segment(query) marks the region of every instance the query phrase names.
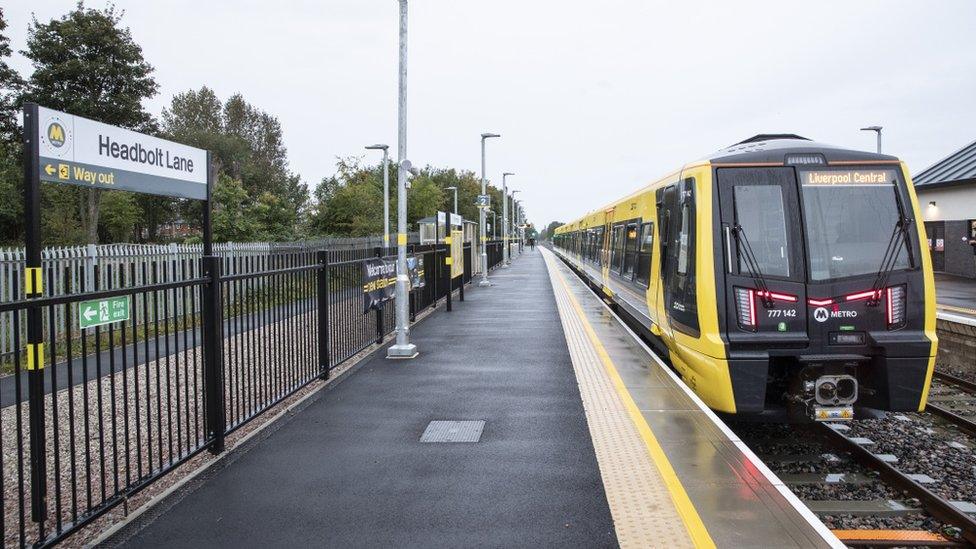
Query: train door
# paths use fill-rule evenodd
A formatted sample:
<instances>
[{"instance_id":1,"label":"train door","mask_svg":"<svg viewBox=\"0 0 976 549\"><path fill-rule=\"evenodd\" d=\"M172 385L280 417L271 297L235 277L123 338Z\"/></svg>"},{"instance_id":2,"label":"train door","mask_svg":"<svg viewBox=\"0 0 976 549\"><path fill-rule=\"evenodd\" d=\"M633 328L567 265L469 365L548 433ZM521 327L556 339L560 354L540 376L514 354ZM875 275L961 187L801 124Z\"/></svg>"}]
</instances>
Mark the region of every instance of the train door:
<instances>
[{"instance_id":1,"label":"train door","mask_svg":"<svg viewBox=\"0 0 976 549\"><path fill-rule=\"evenodd\" d=\"M696 264L695 224L696 216L694 178L687 178L667 187L658 193L658 218L663 230L661 240L661 274L663 286L663 310L668 320L666 330L673 336L674 331L678 331L686 335L697 338L700 334L698 315L696 281Z\"/></svg>"},{"instance_id":2,"label":"train door","mask_svg":"<svg viewBox=\"0 0 976 549\"><path fill-rule=\"evenodd\" d=\"M752 340L755 333L776 334L784 340L804 341L807 336L806 291L806 271L800 231L798 191L793 167L765 168L719 168L717 172L721 214L721 246L726 288L726 332L730 342Z\"/></svg>"},{"instance_id":3,"label":"train door","mask_svg":"<svg viewBox=\"0 0 976 549\"><path fill-rule=\"evenodd\" d=\"M613 209L605 210L605 215L604 224L601 231L602 232L601 265L601 272L604 286L609 278L609 271L611 255Z\"/></svg>"}]
</instances>

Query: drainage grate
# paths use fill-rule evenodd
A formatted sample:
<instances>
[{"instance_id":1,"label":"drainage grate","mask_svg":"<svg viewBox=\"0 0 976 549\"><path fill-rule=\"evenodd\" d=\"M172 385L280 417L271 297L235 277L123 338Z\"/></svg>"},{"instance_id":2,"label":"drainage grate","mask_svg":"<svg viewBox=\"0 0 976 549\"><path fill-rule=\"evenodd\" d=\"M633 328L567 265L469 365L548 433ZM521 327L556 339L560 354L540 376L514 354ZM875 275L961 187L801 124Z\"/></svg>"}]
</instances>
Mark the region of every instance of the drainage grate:
<instances>
[{"instance_id":1,"label":"drainage grate","mask_svg":"<svg viewBox=\"0 0 976 549\"><path fill-rule=\"evenodd\" d=\"M454 443L479 442L486 422L482 420L472 421L458 421L436 420L429 423L421 437L419 442L430 443Z\"/></svg>"}]
</instances>

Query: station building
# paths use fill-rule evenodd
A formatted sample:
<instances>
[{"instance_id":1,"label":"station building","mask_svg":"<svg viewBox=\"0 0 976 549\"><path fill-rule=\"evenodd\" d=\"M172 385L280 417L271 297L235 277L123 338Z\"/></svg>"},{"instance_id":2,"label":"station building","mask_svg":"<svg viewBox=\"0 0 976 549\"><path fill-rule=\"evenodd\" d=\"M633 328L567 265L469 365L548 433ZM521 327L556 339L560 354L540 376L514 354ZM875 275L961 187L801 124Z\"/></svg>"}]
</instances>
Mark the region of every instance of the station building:
<instances>
[{"instance_id":1,"label":"station building","mask_svg":"<svg viewBox=\"0 0 976 549\"><path fill-rule=\"evenodd\" d=\"M976 142L973 142L913 176L913 180L922 212L935 271L970 278L976 279Z\"/></svg>"}]
</instances>

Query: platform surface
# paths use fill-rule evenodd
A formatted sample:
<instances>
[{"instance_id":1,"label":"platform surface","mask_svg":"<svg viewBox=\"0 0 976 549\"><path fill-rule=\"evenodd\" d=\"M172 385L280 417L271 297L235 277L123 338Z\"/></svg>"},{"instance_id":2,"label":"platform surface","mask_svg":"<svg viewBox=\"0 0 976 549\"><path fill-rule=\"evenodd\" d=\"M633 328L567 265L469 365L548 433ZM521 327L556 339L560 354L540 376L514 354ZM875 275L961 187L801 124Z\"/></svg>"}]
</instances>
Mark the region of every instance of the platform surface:
<instances>
[{"instance_id":1,"label":"platform surface","mask_svg":"<svg viewBox=\"0 0 976 549\"><path fill-rule=\"evenodd\" d=\"M976 280L942 273L935 273L937 303L940 311L947 313L949 317L960 316L967 320L976 322Z\"/></svg>"},{"instance_id":2,"label":"platform surface","mask_svg":"<svg viewBox=\"0 0 976 549\"><path fill-rule=\"evenodd\" d=\"M421 356L410 361L389 361L380 352L338 385L318 393L307 407L273 425L271 434L226 457L226 461L107 540L106 545L134 547L254 547L258 546L397 547L659 547L822 547L830 545L830 533L811 515L803 515L699 404L573 273L549 252L536 249L521 255L510 268L493 271L491 288L470 287L451 313L438 311L411 330Z\"/></svg>"},{"instance_id":3,"label":"platform surface","mask_svg":"<svg viewBox=\"0 0 976 549\"><path fill-rule=\"evenodd\" d=\"M543 547L610 547L618 545L544 261L537 249L518 258L510 268L491 272L492 288L468 287L464 303L455 300L453 313L440 310L411 330L421 355L410 361L386 361L382 352L256 445L160 515L125 529L109 543L132 547L322 547ZM431 420L485 421L479 443L420 442Z\"/></svg>"}]
</instances>

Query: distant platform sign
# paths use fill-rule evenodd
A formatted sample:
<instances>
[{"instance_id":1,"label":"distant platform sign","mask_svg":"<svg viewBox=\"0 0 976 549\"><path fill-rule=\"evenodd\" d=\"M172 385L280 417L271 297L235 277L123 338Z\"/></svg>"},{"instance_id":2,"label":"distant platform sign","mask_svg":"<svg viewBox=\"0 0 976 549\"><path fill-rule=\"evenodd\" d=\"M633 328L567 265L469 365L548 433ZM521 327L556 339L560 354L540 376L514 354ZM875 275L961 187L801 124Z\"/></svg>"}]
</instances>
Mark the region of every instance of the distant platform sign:
<instances>
[{"instance_id":1,"label":"distant platform sign","mask_svg":"<svg viewBox=\"0 0 976 549\"><path fill-rule=\"evenodd\" d=\"M106 189L116 189L151 194L203 200L207 198L207 152L203 150L38 106L40 178L43 181Z\"/></svg>"}]
</instances>

